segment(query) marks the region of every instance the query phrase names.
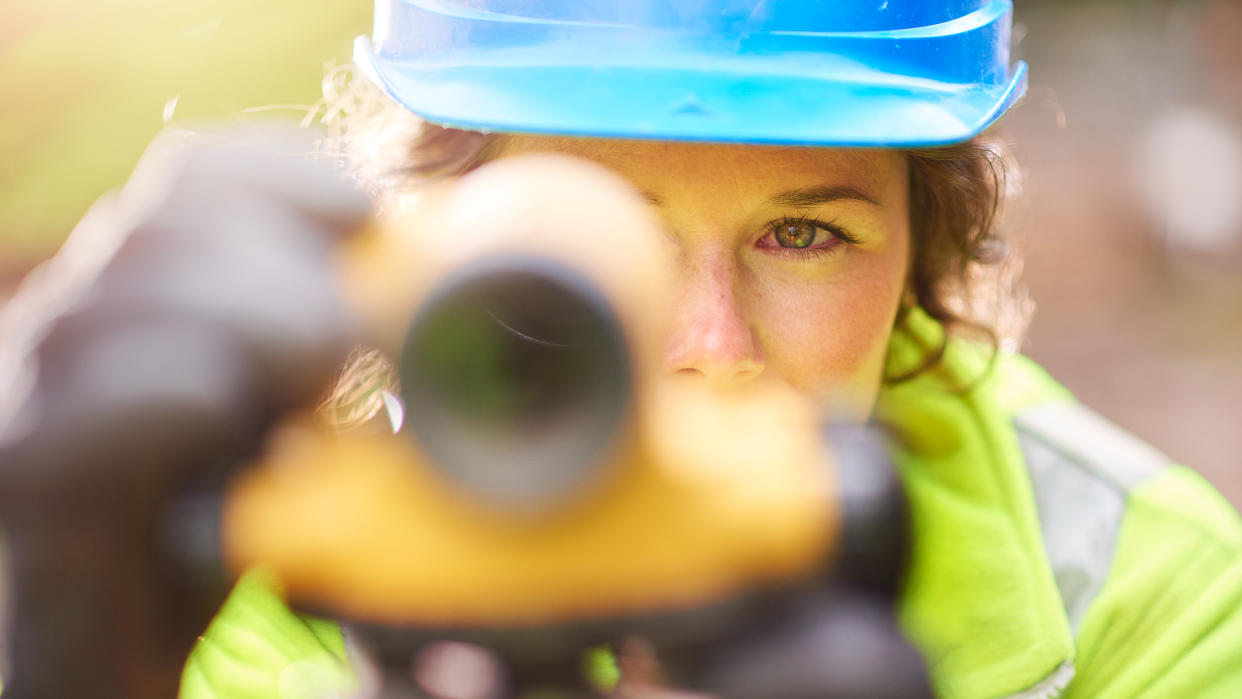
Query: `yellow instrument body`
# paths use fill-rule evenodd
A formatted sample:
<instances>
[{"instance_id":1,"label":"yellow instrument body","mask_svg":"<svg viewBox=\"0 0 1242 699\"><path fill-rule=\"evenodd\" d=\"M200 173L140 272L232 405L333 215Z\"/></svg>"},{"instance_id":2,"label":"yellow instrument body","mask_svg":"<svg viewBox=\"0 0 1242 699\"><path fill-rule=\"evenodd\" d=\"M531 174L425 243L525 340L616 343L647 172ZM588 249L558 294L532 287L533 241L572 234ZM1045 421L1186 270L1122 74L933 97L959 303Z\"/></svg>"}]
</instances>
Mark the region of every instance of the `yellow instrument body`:
<instances>
[{"instance_id":1,"label":"yellow instrument body","mask_svg":"<svg viewBox=\"0 0 1242 699\"><path fill-rule=\"evenodd\" d=\"M630 343L636 381L630 412L593 476L578 489L537 507L499 503L475 494L443 474L409 434L333 429L304 414L275 429L261 459L234 482L226 500L222 528L226 561L238 571L261 564L276 572L288 597L352 620L431 628L509 628L689 609L721 602L752 589L802 581L820 573L831 558L839 527L831 463L813 406L786 386L759 382L742 390L722 391L655 370L668 298L676 286L661 276L661 239L640 198L603 169L563 158L525 157L516 165L501 161L465 179L421 220L451 240L479 227L493 206L518 234L488 242L487 249L549 251L590 274L614 303ZM432 276L468 255L378 230L359 239L346 253L346 284L383 349L391 349L399 334L393 327L407 320L429 283L410 269ZM565 222L589 214L605 228L596 235L629 236L638 241L609 247L603 262L581 242L581 230ZM523 217L539 222L543 241L529 241ZM645 277L617 274L618 264L649 271ZM556 200L555 217L539 203Z\"/></svg>"}]
</instances>

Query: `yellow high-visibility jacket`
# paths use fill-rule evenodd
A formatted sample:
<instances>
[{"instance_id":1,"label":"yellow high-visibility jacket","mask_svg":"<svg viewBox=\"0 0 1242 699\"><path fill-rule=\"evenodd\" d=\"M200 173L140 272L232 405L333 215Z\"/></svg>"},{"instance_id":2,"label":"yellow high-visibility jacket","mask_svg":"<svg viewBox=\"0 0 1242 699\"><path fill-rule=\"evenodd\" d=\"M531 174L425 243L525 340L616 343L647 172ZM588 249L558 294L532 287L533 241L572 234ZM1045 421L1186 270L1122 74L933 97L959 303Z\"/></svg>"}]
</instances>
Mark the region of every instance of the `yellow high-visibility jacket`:
<instances>
[{"instance_id":1,"label":"yellow high-visibility jacket","mask_svg":"<svg viewBox=\"0 0 1242 699\"><path fill-rule=\"evenodd\" d=\"M1205 481L1086 409L1030 360L954 339L937 368L882 390L875 415L898 435L897 460L910 499L915 537L908 583L900 609L902 627L927 658L937 695L952 699L1087 697L1095 699L1242 697L1242 519ZM321 695L322 687L351 683L348 653L335 624L296 616L286 608L259 575L244 577L191 655L181 683L183 699L291 699ZM940 343L942 329L917 311L894 335L888 358L893 373L915 366Z\"/></svg>"}]
</instances>

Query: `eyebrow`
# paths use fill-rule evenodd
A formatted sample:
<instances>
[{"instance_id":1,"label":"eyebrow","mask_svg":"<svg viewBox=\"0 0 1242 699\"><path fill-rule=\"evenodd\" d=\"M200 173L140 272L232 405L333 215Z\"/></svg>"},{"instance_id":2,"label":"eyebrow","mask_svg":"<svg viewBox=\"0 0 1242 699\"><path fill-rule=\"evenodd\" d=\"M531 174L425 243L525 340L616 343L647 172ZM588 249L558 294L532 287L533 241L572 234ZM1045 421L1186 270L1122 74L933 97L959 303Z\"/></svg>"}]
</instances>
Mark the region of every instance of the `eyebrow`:
<instances>
[{"instance_id":1,"label":"eyebrow","mask_svg":"<svg viewBox=\"0 0 1242 699\"><path fill-rule=\"evenodd\" d=\"M822 186L809 188L791 190L775 194L769 198L769 205L780 207L811 207L830 203L842 200L854 200L866 202L876 206L880 205L874 198L862 191L850 186ZM663 199L654 193L645 190L640 193L645 200L653 206L660 207L664 205Z\"/></svg>"},{"instance_id":2,"label":"eyebrow","mask_svg":"<svg viewBox=\"0 0 1242 699\"><path fill-rule=\"evenodd\" d=\"M841 200L857 200L879 206L878 202L866 193L851 186L823 186L803 189L790 190L773 195L769 200L770 205L789 207L808 207L826 204Z\"/></svg>"}]
</instances>

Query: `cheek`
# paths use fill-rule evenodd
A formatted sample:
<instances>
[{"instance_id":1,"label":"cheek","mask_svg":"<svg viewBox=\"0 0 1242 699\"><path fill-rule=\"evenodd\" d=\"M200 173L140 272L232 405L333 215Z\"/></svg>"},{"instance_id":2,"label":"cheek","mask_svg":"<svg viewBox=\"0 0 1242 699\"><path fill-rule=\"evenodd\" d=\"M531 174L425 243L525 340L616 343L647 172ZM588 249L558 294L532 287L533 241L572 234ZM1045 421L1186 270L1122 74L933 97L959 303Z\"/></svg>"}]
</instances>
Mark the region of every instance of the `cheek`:
<instances>
[{"instance_id":1,"label":"cheek","mask_svg":"<svg viewBox=\"0 0 1242 699\"><path fill-rule=\"evenodd\" d=\"M769 372L802 391L826 401L833 411L862 417L869 413L881 380L885 354L905 276L904 253L894 250L892 255L861 253L853 255L842 269L828 278L812 281L791 279L765 285L754 294L753 318Z\"/></svg>"}]
</instances>

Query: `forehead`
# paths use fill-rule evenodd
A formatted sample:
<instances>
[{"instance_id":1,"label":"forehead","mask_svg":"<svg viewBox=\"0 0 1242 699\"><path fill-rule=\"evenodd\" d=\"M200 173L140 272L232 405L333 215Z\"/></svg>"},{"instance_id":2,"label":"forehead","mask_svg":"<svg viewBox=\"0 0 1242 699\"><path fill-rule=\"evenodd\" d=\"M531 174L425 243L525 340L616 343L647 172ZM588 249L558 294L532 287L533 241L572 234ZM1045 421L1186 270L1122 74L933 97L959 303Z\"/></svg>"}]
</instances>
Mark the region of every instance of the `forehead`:
<instances>
[{"instance_id":1,"label":"forehead","mask_svg":"<svg viewBox=\"0 0 1242 699\"><path fill-rule=\"evenodd\" d=\"M874 193L877 198L905 182L906 162L902 152L889 149L851 149L650 141L515 134L508 139L500 155L539 151L551 151L591 159L613 169L645 188L665 190L707 181L727 181L741 187L771 190L823 184L847 184Z\"/></svg>"}]
</instances>

